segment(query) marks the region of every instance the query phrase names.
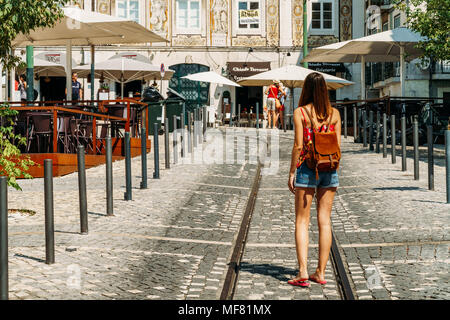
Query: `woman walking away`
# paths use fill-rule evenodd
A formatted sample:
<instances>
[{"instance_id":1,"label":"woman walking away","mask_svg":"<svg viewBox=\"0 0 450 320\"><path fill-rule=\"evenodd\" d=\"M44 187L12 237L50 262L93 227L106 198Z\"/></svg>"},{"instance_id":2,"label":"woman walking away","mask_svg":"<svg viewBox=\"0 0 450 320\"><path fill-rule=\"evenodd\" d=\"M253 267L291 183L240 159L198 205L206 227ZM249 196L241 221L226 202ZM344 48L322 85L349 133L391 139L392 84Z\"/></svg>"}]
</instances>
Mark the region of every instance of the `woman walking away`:
<instances>
[{"instance_id":1,"label":"woman walking away","mask_svg":"<svg viewBox=\"0 0 450 320\"><path fill-rule=\"evenodd\" d=\"M341 121L339 111L333 108L330 103L326 83L322 75L318 73L312 73L306 77L299 102L299 106L294 112L295 137L292 155L288 186L291 192L295 194L295 210L296 214L295 229L296 252L299 265L299 271L296 277L287 282L292 285L306 287L310 286L309 280L321 284L327 283L324 276L332 242L331 225L331 214L333 201L339 182L337 171L339 165L340 151ZM317 216L319 231L319 254L318 265L314 273L309 276L307 268L307 260L309 240L308 230L310 219L310 210L314 195L316 196ZM320 153L315 152L320 149Z\"/></svg>"},{"instance_id":2,"label":"woman walking away","mask_svg":"<svg viewBox=\"0 0 450 320\"><path fill-rule=\"evenodd\" d=\"M267 104L268 124L268 128L272 128L271 127L272 121L274 126L275 122L275 116L276 104L276 100L278 96L278 89L279 81L277 80L273 80L273 84L269 86L269 87L265 92L266 96L267 94Z\"/></svg>"}]
</instances>

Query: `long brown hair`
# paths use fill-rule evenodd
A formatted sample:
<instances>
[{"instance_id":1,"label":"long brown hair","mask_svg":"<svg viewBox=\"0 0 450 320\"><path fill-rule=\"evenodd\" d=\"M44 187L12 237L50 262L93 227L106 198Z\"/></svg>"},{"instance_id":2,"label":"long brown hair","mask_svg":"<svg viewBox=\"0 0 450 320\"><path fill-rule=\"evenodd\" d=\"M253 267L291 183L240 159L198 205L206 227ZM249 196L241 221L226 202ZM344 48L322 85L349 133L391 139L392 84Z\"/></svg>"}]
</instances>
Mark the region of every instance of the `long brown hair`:
<instances>
[{"instance_id":1,"label":"long brown hair","mask_svg":"<svg viewBox=\"0 0 450 320\"><path fill-rule=\"evenodd\" d=\"M332 111L332 107L330 102L326 83L324 78L320 73L314 72L308 75L305 79L302 90L298 106L305 106L312 103L315 112L317 116L318 120L322 121L328 118Z\"/></svg>"}]
</instances>

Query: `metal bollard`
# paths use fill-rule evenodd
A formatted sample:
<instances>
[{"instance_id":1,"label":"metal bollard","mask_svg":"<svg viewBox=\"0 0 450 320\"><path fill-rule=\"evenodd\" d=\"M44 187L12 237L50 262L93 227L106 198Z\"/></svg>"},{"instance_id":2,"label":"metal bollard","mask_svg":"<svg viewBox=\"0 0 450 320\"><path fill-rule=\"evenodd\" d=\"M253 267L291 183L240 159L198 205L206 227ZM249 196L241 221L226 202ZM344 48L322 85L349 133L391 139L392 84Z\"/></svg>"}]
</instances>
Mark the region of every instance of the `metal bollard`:
<instances>
[{"instance_id":1,"label":"metal bollard","mask_svg":"<svg viewBox=\"0 0 450 320\"><path fill-rule=\"evenodd\" d=\"M170 169L170 154L169 135L169 122L168 118L165 118L164 130L165 146L165 167L166 169Z\"/></svg>"},{"instance_id":2,"label":"metal bollard","mask_svg":"<svg viewBox=\"0 0 450 320\"><path fill-rule=\"evenodd\" d=\"M374 111L370 110L369 115L369 150L372 151L374 150L373 141L373 112Z\"/></svg>"},{"instance_id":3,"label":"metal bollard","mask_svg":"<svg viewBox=\"0 0 450 320\"><path fill-rule=\"evenodd\" d=\"M387 158L387 117L386 113L383 113L383 158Z\"/></svg>"},{"instance_id":4,"label":"metal bollard","mask_svg":"<svg viewBox=\"0 0 450 320\"><path fill-rule=\"evenodd\" d=\"M256 128L259 129L259 102L256 102Z\"/></svg>"},{"instance_id":5,"label":"metal bollard","mask_svg":"<svg viewBox=\"0 0 450 320\"><path fill-rule=\"evenodd\" d=\"M45 235L46 255L45 264L51 264L55 263L54 236L54 216L53 193L53 164L51 159L44 159L44 191L45 213Z\"/></svg>"},{"instance_id":6,"label":"metal bollard","mask_svg":"<svg viewBox=\"0 0 450 320\"><path fill-rule=\"evenodd\" d=\"M198 137L197 138L198 132L197 133L198 129L197 113L198 115L197 109L194 110L193 133L193 148L195 148L197 147Z\"/></svg>"},{"instance_id":7,"label":"metal bollard","mask_svg":"<svg viewBox=\"0 0 450 320\"><path fill-rule=\"evenodd\" d=\"M449 124L447 129L445 132L445 145L446 149L445 153L446 157L446 185L447 203L450 203L450 124Z\"/></svg>"},{"instance_id":8,"label":"metal bollard","mask_svg":"<svg viewBox=\"0 0 450 320\"><path fill-rule=\"evenodd\" d=\"M131 169L131 157L130 136L130 132L125 132L125 139L124 137L125 142L124 146L125 150L125 169L126 187L126 191L124 195L124 199L128 201L133 199L132 198L132 187L131 174L132 176Z\"/></svg>"},{"instance_id":9,"label":"metal bollard","mask_svg":"<svg viewBox=\"0 0 450 320\"><path fill-rule=\"evenodd\" d=\"M192 113L190 112L188 112L188 124L187 122L188 128L188 133L187 131L188 139L188 153L192 153L192 119Z\"/></svg>"},{"instance_id":10,"label":"metal bollard","mask_svg":"<svg viewBox=\"0 0 450 320\"><path fill-rule=\"evenodd\" d=\"M142 180L140 184L140 189L147 189L147 151L146 144L147 146L146 128L142 126L141 131L141 162Z\"/></svg>"},{"instance_id":11,"label":"metal bollard","mask_svg":"<svg viewBox=\"0 0 450 320\"><path fill-rule=\"evenodd\" d=\"M206 134L208 119L208 111L206 106L204 107L203 108L203 142L206 142Z\"/></svg>"},{"instance_id":12,"label":"metal bollard","mask_svg":"<svg viewBox=\"0 0 450 320\"><path fill-rule=\"evenodd\" d=\"M366 148L368 144L367 143L367 114L366 110L364 110L362 111L363 127L363 147Z\"/></svg>"},{"instance_id":13,"label":"metal bollard","mask_svg":"<svg viewBox=\"0 0 450 320\"><path fill-rule=\"evenodd\" d=\"M347 132L348 128L347 127L347 106L344 106L344 138L347 138Z\"/></svg>"},{"instance_id":14,"label":"metal bollard","mask_svg":"<svg viewBox=\"0 0 450 320\"><path fill-rule=\"evenodd\" d=\"M354 143L358 142L357 141L358 135L358 128L357 111L356 107L353 107L353 129Z\"/></svg>"},{"instance_id":15,"label":"metal bollard","mask_svg":"<svg viewBox=\"0 0 450 320\"><path fill-rule=\"evenodd\" d=\"M433 142L433 128L430 124L427 127L427 135L428 155L428 182L429 190L434 190L434 162L433 147L434 149Z\"/></svg>"},{"instance_id":16,"label":"metal bollard","mask_svg":"<svg viewBox=\"0 0 450 320\"><path fill-rule=\"evenodd\" d=\"M414 154L414 178L415 180L419 180L419 134L418 117L416 116L414 117L413 128L413 134Z\"/></svg>"},{"instance_id":17,"label":"metal bollard","mask_svg":"<svg viewBox=\"0 0 450 320\"><path fill-rule=\"evenodd\" d=\"M159 150L158 131L158 123L154 123L153 145L154 147L154 166L155 170L153 174L153 178L155 179L159 179L160 178L159 171ZM164 123L167 124L168 124L168 122Z\"/></svg>"},{"instance_id":18,"label":"metal bollard","mask_svg":"<svg viewBox=\"0 0 450 320\"><path fill-rule=\"evenodd\" d=\"M358 127L357 136L357 142L360 143L362 142L362 126L356 126ZM363 110L359 109L357 111L357 123L359 123L359 122L362 118L362 111Z\"/></svg>"},{"instance_id":19,"label":"metal bollard","mask_svg":"<svg viewBox=\"0 0 450 320\"><path fill-rule=\"evenodd\" d=\"M180 140L180 149L181 157L184 158L185 156L185 125L184 121L185 119L185 115L183 112L181 115L181 128L180 135L181 133Z\"/></svg>"},{"instance_id":20,"label":"metal bollard","mask_svg":"<svg viewBox=\"0 0 450 320\"><path fill-rule=\"evenodd\" d=\"M376 122L376 135L375 139L376 147L376 153L380 153L380 113L378 110L376 116L377 117Z\"/></svg>"},{"instance_id":21,"label":"metal bollard","mask_svg":"<svg viewBox=\"0 0 450 320\"><path fill-rule=\"evenodd\" d=\"M395 119L395 115L391 115L391 147L392 145L391 151L392 163L395 164L396 162L396 138Z\"/></svg>"},{"instance_id":22,"label":"metal bollard","mask_svg":"<svg viewBox=\"0 0 450 320\"><path fill-rule=\"evenodd\" d=\"M106 187L107 209L107 216L113 216L113 183L112 160L112 140L109 134L106 138Z\"/></svg>"},{"instance_id":23,"label":"metal bollard","mask_svg":"<svg viewBox=\"0 0 450 320\"><path fill-rule=\"evenodd\" d=\"M173 150L174 160L174 164L177 164L178 162L178 155L177 138L177 116L175 115L173 115Z\"/></svg>"},{"instance_id":24,"label":"metal bollard","mask_svg":"<svg viewBox=\"0 0 450 320\"><path fill-rule=\"evenodd\" d=\"M238 115L237 113L238 119L238 127L241 127L240 117L241 115L241 106L242 105L238 104Z\"/></svg>"},{"instance_id":25,"label":"metal bollard","mask_svg":"<svg viewBox=\"0 0 450 320\"><path fill-rule=\"evenodd\" d=\"M87 205L86 184L85 161L85 149L83 145L79 145L77 150L78 174L79 196L80 218L80 230L81 234L88 234L88 222Z\"/></svg>"},{"instance_id":26,"label":"metal bollard","mask_svg":"<svg viewBox=\"0 0 450 320\"><path fill-rule=\"evenodd\" d=\"M405 116L402 116L401 121L401 131L402 137L401 135L402 151L402 171L406 171L407 170L407 166L406 147L406 120Z\"/></svg>"},{"instance_id":27,"label":"metal bollard","mask_svg":"<svg viewBox=\"0 0 450 320\"><path fill-rule=\"evenodd\" d=\"M229 104L231 105L230 116L229 127L233 127L233 119L234 107L234 103L232 102Z\"/></svg>"},{"instance_id":28,"label":"metal bollard","mask_svg":"<svg viewBox=\"0 0 450 320\"><path fill-rule=\"evenodd\" d=\"M7 181L7 176L0 176L0 300L8 300L8 294L9 288L8 281L8 202L7 190L8 186Z\"/></svg>"}]
</instances>

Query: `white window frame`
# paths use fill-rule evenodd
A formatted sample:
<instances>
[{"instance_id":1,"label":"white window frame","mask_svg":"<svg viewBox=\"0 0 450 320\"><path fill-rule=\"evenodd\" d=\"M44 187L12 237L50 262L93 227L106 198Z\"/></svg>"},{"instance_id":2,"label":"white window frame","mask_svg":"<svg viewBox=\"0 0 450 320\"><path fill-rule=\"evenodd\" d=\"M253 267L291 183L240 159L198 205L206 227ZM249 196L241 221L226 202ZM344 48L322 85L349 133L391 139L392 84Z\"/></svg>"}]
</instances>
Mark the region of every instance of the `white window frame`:
<instances>
[{"instance_id":1,"label":"white window frame","mask_svg":"<svg viewBox=\"0 0 450 320\"><path fill-rule=\"evenodd\" d=\"M187 28L179 27L178 24L178 16L177 18L178 10L178 2L177 0L173 0L173 6L172 4L173 12L173 18L174 34L203 34L205 20L203 16L205 7L204 9L205 4L204 4L203 0L193 1L194 2L198 2L199 4L199 27L197 28L191 28L188 26ZM187 0L189 2L193 0ZM189 17L188 15L188 19L189 21ZM189 9L188 12L189 14Z\"/></svg>"},{"instance_id":2,"label":"white window frame","mask_svg":"<svg viewBox=\"0 0 450 320\"><path fill-rule=\"evenodd\" d=\"M239 2L245 2L238 0L233 0L232 5L232 36L241 35L260 35L265 38L266 34L266 0L246 0L246 2L259 2L260 18L259 28L239 28Z\"/></svg>"},{"instance_id":3,"label":"white window frame","mask_svg":"<svg viewBox=\"0 0 450 320\"><path fill-rule=\"evenodd\" d=\"M338 6L336 0L312 0L308 2L308 32L313 35L334 35L338 36L338 27L337 29L338 23ZM321 3L321 29L312 29L312 3ZM331 20L332 25L330 29L323 29L323 3L331 3L332 17L332 22Z\"/></svg>"},{"instance_id":4,"label":"white window frame","mask_svg":"<svg viewBox=\"0 0 450 320\"><path fill-rule=\"evenodd\" d=\"M395 15L394 14L393 21L393 29L398 28L402 26L401 18L401 14L399 13ZM399 24L400 25L396 27L395 24L396 18L398 18Z\"/></svg>"},{"instance_id":5,"label":"white window frame","mask_svg":"<svg viewBox=\"0 0 450 320\"><path fill-rule=\"evenodd\" d=\"M139 4L138 13L139 11L139 24L146 26L145 25L145 15L146 9L145 2L142 0L137 0ZM116 0L115 3L115 12L117 17L119 17L119 2L122 1L127 1L127 2L132 1L134 0ZM129 12L128 11L126 20L127 19L131 20L128 16Z\"/></svg>"}]
</instances>

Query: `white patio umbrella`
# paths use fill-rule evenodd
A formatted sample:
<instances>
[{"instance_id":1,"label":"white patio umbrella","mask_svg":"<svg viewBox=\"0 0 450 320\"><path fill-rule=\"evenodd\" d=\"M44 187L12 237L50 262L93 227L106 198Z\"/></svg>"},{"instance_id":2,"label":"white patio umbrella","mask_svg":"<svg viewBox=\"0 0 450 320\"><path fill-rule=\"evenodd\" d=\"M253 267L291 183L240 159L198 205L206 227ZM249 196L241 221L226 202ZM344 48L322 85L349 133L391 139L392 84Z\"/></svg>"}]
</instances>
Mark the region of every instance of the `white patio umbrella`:
<instances>
[{"instance_id":1,"label":"white patio umbrella","mask_svg":"<svg viewBox=\"0 0 450 320\"><path fill-rule=\"evenodd\" d=\"M91 65L95 65L94 56L94 45L104 45L130 43L140 43L167 42L167 40L150 31L143 26L133 21L108 15L98 13L79 9L78 7L63 7L64 17L51 28L39 28L27 34L19 34L12 43L13 48L31 45L52 46L65 45L67 53L66 55L67 61L66 65L67 73L66 81L67 83L67 99L71 100L72 45L85 46L91 46Z\"/></svg>"},{"instance_id":2,"label":"white patio umbrella","mask_svg":"<svg viewBox=\"0 0 450 320\"><path fill-rule=\"evenodd\" d=\"M426 39L419 34L414 32L407 28L402 27L364 37L317 48L312 50L310 54L302 61L307 62L343 62L354 63L361 62L362 66L361 71L361 82L362 88L361 93L363 101L365 98L365 87L364 89L365 70L364 66L365 62L387 62L400 61L400 77L402 96L404 96L405 68L405 61L409 61L418 57L422 54L421 50L414 47L417 43Z\"/></svg>"},{"instance_id":3,"label":"white patio umbrella","mask_svg":"<svg viewBox=\"0 0 450 320\"><path fill-rule=\"evenodd\" d=\"M271 85L275 79L281 81L284 85L290 89L290 110L294 110L293 105L294 101L293 94L293 89L303 87L304 80L310 73L317 72L313 70L294 65L287 65L282 67L257 74L240 80L238 83L245 86L264 86ZM329 90L334 90L345 86L354 84L353 82L324 73L318 72L324 77Z\"/></svg>"},{"instance_id":4,"label":"white patio umbrella","mask_svg":"<svg viewBox=\"0 0 450 320\"><path fill-rule=\"evenodd\" d=\"M286 87L293 88L297 88L302 87L305 79L309 74L317 71L294 65L287 65L282 67L257 74L240 80L238 83L245 86L264 86L272 84L274 79L281 81ZM328 89L333 90L349 85L353 85L353 82L337 77L324 73L318 72L324 76Z\"/></svg>"},{"instance_id":5,"label":"white patio umbrella","mask_svg":"<svg viewBox=\"0 0 450 320\"><path fill-rule=\"evenodd\" d=\"M230 86L241 87L240 85L235 82L212 71L207 71L209 72L201 72L189 75L180 78L185 78L189 80L195 81L212 83L219 84L228 85Z\"/></svg>"},{"instance_id":6,"label":"white patio umbrella","mask_svg":"<svg viewBox=\"0 0 450 320\"><path fill-rule=\"evenodd\" d=\"M150 79L161 80L160 67L149 63L128 58L118 57L100 62L95 64L95 77L98 78L104 77L104 78L112 80L121 84L121 96L124 97L124 84L133 81L141 79ZM85 66L80 66L74 69L75 71L79 72L80 76L82 77L90 73L91 67L87 65ZM162 80L170 80L174 73L174 70L167 69Z\"/></svg>"}]
</instances>

